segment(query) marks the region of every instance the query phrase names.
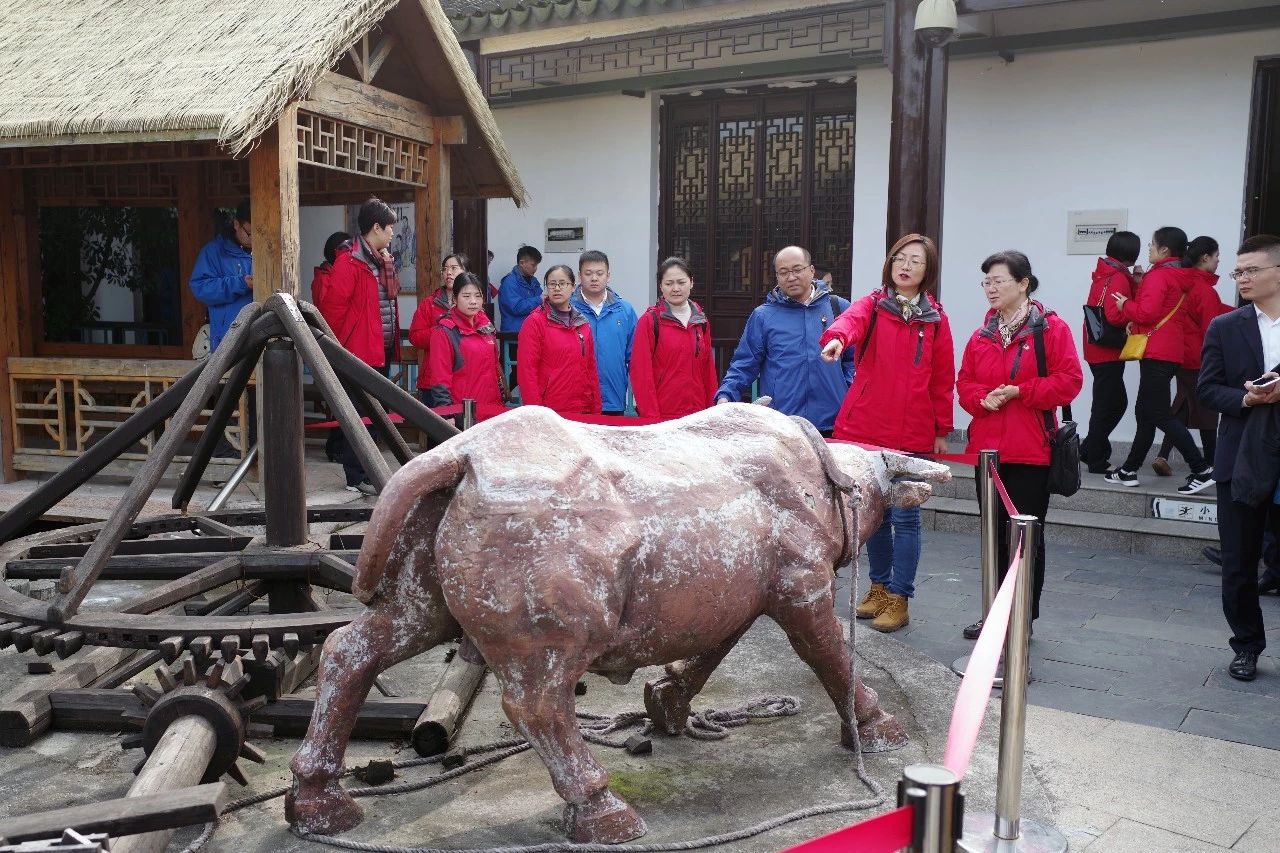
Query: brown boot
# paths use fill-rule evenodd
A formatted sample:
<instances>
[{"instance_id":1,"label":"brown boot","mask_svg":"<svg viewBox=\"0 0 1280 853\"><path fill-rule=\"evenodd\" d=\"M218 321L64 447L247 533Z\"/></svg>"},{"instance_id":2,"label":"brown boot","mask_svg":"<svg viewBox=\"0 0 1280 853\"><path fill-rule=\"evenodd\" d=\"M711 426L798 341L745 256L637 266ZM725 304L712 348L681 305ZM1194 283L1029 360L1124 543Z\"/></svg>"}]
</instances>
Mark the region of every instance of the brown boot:
<instances>
[{"instance_id":1,"label":"brown boot","mask_svg":"<svg viewBox=\"0 0 1280 853\"><path fill-rule=\"evenodd\" d=\"M889 593L886 586L877 582L873 582L863 601L857 607L855 612L857 619L872 619L880 615L888 604Z\"/></svg>"},{"instance_id":2,"label":"brown boot","mask_svg":"<svg viewBox=\"0 0 1280 853\"><path fill-rule=\"evenodd\" d=\"M1167 459L1163 457L1156 457L1152 463L1152 469L1160 476L1172 476L1173 471Z\"/></svg>"},{"instance_id":3,"label":"brown boot","mask_svg":"<svg viewBox=\"0 0 1280 853\"><path fill-rule=\"evenodd\" d=\"M880 632L889 633L897 631L909 623L908 600L906 596L886 593L887 599L884 608L871 624L872 628Z\"/></svg>"}]
</instances>

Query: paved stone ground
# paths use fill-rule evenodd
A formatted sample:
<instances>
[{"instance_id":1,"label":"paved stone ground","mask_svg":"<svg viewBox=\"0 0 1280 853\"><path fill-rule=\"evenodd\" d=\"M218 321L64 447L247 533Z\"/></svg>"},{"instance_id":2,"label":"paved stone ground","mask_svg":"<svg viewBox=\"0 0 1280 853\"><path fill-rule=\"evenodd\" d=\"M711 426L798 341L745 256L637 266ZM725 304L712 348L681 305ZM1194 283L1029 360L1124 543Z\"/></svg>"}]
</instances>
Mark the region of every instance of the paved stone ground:
<instances>
[{"instance_id":1,"label":"paved stone ground","mask_svg":"<svg viewBox=\"0 0 1280 853\"><path fill-rule=\"evenodd\" d=\"M1225 670L1231 659L1228 628L1221 611L1219 574L1212 564L1183 562L1165 558L1048 544L1046 581L1031 647L1033 682L1028 691L1031 704L1280 750L1280 661L1273 654L1280 641L1280 596L1263 596L1262 605L1272 649L1260 659L1258 680L1246 683L1229 678ZM911 624L893 636L945 665L970 651L973 643L962 638L961 629L980 615L980 579L977 538L969 535L926 531L916 595L910 605ZM860 590L868 585L866 555L862 558Z\"/></svg>"}]
</instances>

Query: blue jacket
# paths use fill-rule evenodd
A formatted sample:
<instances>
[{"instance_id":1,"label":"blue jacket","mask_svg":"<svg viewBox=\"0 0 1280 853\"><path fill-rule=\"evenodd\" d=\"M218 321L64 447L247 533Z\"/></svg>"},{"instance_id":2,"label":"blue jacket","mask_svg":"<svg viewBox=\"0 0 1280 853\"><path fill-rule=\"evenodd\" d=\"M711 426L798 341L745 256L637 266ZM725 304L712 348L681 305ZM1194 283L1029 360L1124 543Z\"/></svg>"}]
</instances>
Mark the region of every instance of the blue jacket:
<instances>
[{"instance_id":1,"label":"blue jacket","mask_svg":"<svg viewBox=\"0 0 1280 853\"><path fill-rule=\"evenodd\" d=\"M853 353L848 351L839 364L829 364L821 360L819 339L836 317L850 306L847 300L836 296L837 310L833 317L831 295L824 281L816 280L817 294L808 306L790 299L777 286L770 292L765 303L753 309L716 397L739 401L758 378L760 395L773 397L771 407L786 414L804 417L821 431L831 431L839 408L853 378Z\"/></svg>"},{"instance_id":2,"label":"blue jacket","mask_svg":"<svg viewBox=\"0 0 1280 853\"><path fill-rule=\"evenodd\" d=\"M243 278L252 274L252 257L250 252L228 237L219 236L207 244L200 252L193 267L190 284L193 295L208 307L210 331L210 353L215 350L240 310L253 300L251 288Z\"/></svg>"},{"instance_id":3,"label":"blue jacket","mask_svg":"<svg viewBox=\"0 0 1280 853\"><path fill-rule=\"evenodd\" d=\"M498 298L501 315L501 331L506 332L518 332L527 316L542 305L544 298L541 282L534 276L525 277L516 266L502 279Z\"/></svg>"},{"instance_id":4,"label":"blue jacket","mask_svg":"<svg viewBox=\"0 0 1280 853\"><path fill-rule=\"evenodd\" d=\"M579 286L575 291L571 299L573 305L587 320L592 329L601 389L603 411L626 411L629 371L633 340L638 318L632 306L608 288L599 316L587 302Z\"/></svg>"}]
</instances>

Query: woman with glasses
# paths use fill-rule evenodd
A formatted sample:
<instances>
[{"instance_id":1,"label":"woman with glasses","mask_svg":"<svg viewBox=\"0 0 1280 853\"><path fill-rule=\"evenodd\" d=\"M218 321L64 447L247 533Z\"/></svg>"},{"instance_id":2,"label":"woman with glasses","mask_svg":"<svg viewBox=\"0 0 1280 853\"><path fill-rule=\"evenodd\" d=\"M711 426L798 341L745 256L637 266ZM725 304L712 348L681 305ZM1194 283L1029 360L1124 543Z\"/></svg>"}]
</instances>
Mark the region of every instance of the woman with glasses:
<instances>
[{"instance_id":1,"label":"woman with glasses","mask_svg":"<svg viewBox=\"0 0 1280 853\"><path fill-rule=\"evenodd\" d=\"M1137 429L1129 455L1122 465L1105 476L1107 482L1128 487L1139 486L1137 474L1153 444L1156 430L1164 432L1187 461L1192 473L1177 491L1183 494L1195 494L1213 485L1212 467L1196 445L1186 426L1172 414L1170 385L1183 361L1185 348L1184 327L1188 309L1187 298L1194 281L1181 264L1188 247L1187 235L1181 228L1165 227L1155 232L1148 248L1150 268L1144 275L1133 298L1127 300L1123 294L1112 294L1129 326L1129 334L1147 334L1146 348L1139 361L1139 386L1135 407Z\"/></svg>"},{"instance_id":2,"label":"woman with glasses","mask_svg":"<svg viewBox=\"0 0 1280 853\"><path fill-rule=\"evenodd\" d=\"M1017 511L1045 520L1048 512L1050 448L1045 416L1048 411L1056 426L1056 409L1072 402L1083 385L1083 374L1070 326L1056 314L1031 297L1039 283L1025 254L1008 250L991 255L982 263L982 289L989 306L983 326L973 333L965 349L957 381L958 403L972 416L967 453L990 448L999 451L999 474ZM1034 559L1032 618L1037 618L1045 573L1045 538L1040 537ZM997 501L999 539L998 564L1002 580L1009 564L1008 517L1001 501ZM964 628L965 638L977 638L982 622ZM1042 346L1045 356L1042 370L1038 351Z\"/></svg>"},{"instance_id":3,"label":"woman with glasses","mask_svg":"<svg viewBox=\"0 0 1280 853\"><path fill-rule=\"evenodd\" d=\"M693 283L688 264L681 258L671 257L662 263L656 273L660 296L659 302L644 312L637 323L631 352L630 377L638 414L642 417L674 419L711 407L718 387L710 325L700 305L690 299Z\"/></svg>"},{"instance_id":4,"label":"woman with glasses","mask_svg":"<svg viewBox=\"0 0 1280 853\"><path fill-rule=\"evenodd\" d=\"M833 437L916 453L945 453L952 422L955 371L953 341L947 317L935 297L939 272L937 248L931 238L911 233L896 242L883 265L881 289L854 302L819 339L824 361L835 362L847 348L854 352L854 378L835 421ZM872 619L871 627L882 632L894 632L909 623L908 601L913 595L921 548L921 513L919 507L887 509L881 527L866 541L872 586L856 611L857 618Z\"/></svg>"},{"instance_id":5,"label":"woman with glasses","mask_svg":"<svg viewBox=\"0 0 1280 853\"><path fill-rule=\"evenodd\" d=\"M426 390L429 386L426 367L428 363L433 329L455 304L454 285L457 276L467 270L468 257L461 253L452 253L444 257L441 266L441 284L428 299L420 301L412 319L408 335L410 343L419 350L419 365L417 385L419 396L426 400Z\"/></svg>"},{"instance_id":6,"label":"woman with glasses","mask_svg":"<svg viewBox=\"0 0 1280 853\"><path fill-rule=\"evenodd\" d=\"M585 317L572 306L571 298L575 284L574 272L566 265L557 265L549 269L544 278L545 299L543 303L526 317L519 331L517 373L522 404L546 406L561 414L600 415L602 402L591 327Z\"/></svg>"}]
</instances>

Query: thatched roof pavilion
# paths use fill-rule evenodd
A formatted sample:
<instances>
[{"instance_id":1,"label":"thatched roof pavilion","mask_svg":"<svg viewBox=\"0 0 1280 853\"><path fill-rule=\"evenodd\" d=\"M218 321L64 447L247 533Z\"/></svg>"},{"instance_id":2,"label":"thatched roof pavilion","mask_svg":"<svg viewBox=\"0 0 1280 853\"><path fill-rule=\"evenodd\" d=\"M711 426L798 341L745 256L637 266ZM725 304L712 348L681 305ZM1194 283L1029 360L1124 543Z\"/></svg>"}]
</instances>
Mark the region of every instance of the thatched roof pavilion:
<instances>
[{"instance_id":1,"label":"thatched roof pavilion","mask_svg":"<svg viewBox=\"0 0 1280 853\"><path fill-rule=\"evenodd\" d=\"M254 297L300 289L299 206L356 204L374 193L390 201L414 203L418 281L433 280L440 254L451 246L451 201L458 199L510 198L522 205L526 195L464 52L437 0L94 0L54 5L15 0L0 10L0 429L2 474L59 468L104 434L103 426L143 403L185 370L204 311L186 285L197 253L215 232L215 210L252 198ZM94 210L149 223L145 252L173 255L143 280L132 262L106 286L94 270L87 244L76 246L55 226Z\"/></svg>"}]
</instances>

